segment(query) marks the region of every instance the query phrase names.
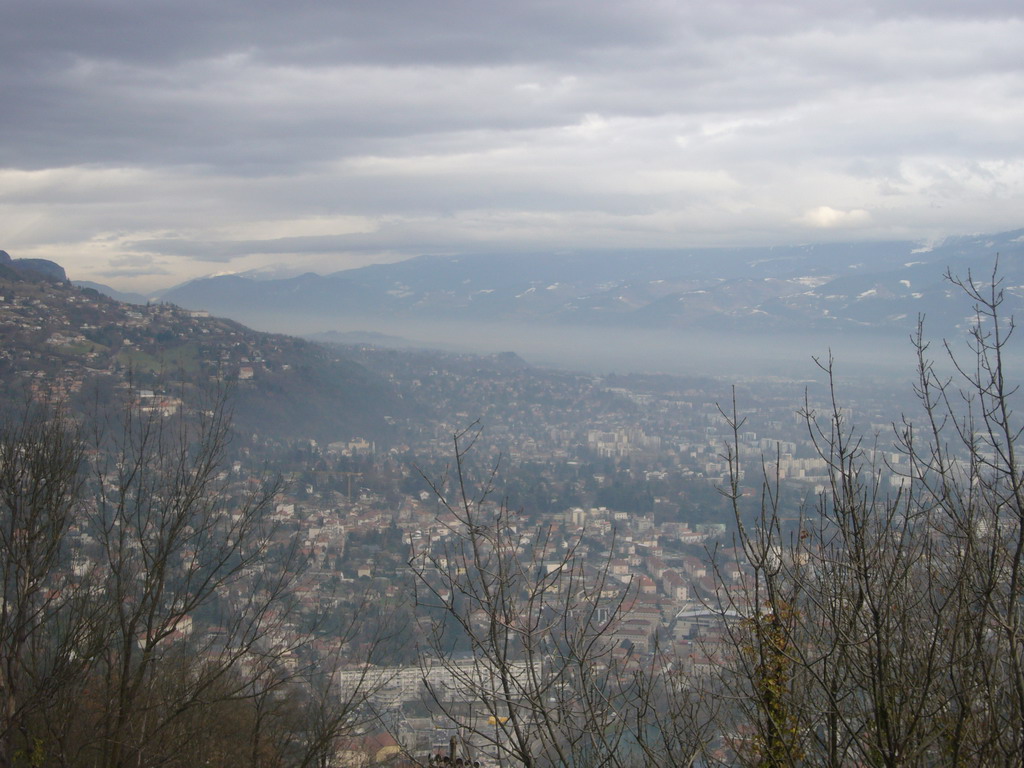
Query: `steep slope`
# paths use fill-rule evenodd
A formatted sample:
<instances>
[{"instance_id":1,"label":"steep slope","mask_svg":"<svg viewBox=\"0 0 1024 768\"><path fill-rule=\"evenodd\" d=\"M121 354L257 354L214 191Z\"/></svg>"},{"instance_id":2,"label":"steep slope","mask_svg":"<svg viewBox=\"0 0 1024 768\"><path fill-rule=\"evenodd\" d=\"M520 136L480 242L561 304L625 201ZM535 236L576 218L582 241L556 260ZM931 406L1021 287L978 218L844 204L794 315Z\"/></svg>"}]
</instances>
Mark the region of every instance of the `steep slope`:
<instances>
[{"instance_id":1,"label":"steep slope","mask_svg":"<svg viewBox=\"0 0 1024 768\"><path fill-rule=\"evenodd\" d=\"M238 323L185 310L170 304L130 305L64 282L55 282L41 274L29 275L14 262L10 276L0 275L0 388L10 396L26 388L38 394L74 399L109 392L112 387L130 387L155 398L172 398L182 390L224 381L231 387L237 427L244 434L340 441L361 437L375 440L393 431L389 423L410 409L385 380L357 364L317 344L291 337L256 332Z\"/></svg>"}]
</instances>

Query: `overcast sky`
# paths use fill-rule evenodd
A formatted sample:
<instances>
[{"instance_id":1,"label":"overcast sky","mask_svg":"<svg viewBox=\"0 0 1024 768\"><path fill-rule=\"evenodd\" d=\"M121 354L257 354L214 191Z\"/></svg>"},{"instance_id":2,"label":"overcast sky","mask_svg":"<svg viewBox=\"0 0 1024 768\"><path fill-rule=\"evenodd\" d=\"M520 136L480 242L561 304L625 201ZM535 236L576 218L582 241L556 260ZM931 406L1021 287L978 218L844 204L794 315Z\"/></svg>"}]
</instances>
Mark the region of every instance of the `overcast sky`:
<instances>
[{"instance_id":1,"label":"overcast sky","mask_svg":"<svg viewBox=\"0 0 1024 768\"><path fill-rule=\"evenodd\" d=\"M46 257L64 264L72 277L143 291L201 275L271 268L324 272L420 254L791 243L898 238L933 240L949 235L1024 228L1024 3L955 0L614 2L567 0L496 2L440 0L245 0L3 0L0 17L0 246L15 257Z\"/></svg>"}]
</instances>

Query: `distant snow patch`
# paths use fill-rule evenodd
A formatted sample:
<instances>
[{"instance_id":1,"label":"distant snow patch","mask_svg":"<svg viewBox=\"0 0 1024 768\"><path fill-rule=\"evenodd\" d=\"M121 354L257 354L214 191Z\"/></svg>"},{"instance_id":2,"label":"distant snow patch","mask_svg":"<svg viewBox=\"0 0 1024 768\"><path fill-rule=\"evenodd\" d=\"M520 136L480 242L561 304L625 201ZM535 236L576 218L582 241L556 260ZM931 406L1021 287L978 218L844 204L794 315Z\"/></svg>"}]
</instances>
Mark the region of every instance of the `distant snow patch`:
<instances>
[{"instance_id":1,"label":"distant snow patch","mask_svg":"<svg viewBox=\"0 0 1024 768\"><path fill-rule=\"evenodd\" d=\"M803 277L794 278L792 282L814 288L819 286L827 282L832 279L832 276L801 276Z\"/></svg>"}]
</instances>

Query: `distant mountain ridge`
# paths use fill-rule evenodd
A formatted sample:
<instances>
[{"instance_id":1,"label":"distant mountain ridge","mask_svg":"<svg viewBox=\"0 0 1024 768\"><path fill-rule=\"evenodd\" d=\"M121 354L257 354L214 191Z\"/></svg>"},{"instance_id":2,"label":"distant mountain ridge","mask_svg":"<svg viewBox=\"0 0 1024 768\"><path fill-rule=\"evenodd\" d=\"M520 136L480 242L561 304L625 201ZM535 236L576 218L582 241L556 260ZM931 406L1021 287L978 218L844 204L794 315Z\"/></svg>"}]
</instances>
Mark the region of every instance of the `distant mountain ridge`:
<instances>
[{"instance_id":1,"label":"distant mountain ridge","mask_svg":"<svg viewBox=\"0 0 1024 768\"><path fill-rule=\"evenodd\" d=\"M690 249L673 252L595 253L560 255L421 256L410 260L321 275L309 273L283 280L222 276L195 280L162 293L163 300L252 322L255 315L323 317L325 329L331 319L357 319L369 330L376 322L440 320L467 323L499 322L649 329L740 331L907 332L921 315L948 320L942 324L955 329L962 318L950 314L955 292L944 278L945 271L987 277L998 252L1011 306L1023 306L1024 287L1024 229L994 235L955 237L928 249L911 241L724 249Z\"/></svg>"},{"instance_id":2,"label":"distant mountain ridge","mask_svg":"<svg viewBox=\"0 0 1024 768\"><path fill-rule=\"evenodd\" d=\"M144 295L131 292L125 292L116 290L107 285L90 281L75 280L71 282L76 286L82 288L89 288L118 301L131 304L144 304L148 302L148 297Z\"/></svg>"}]
</instances>

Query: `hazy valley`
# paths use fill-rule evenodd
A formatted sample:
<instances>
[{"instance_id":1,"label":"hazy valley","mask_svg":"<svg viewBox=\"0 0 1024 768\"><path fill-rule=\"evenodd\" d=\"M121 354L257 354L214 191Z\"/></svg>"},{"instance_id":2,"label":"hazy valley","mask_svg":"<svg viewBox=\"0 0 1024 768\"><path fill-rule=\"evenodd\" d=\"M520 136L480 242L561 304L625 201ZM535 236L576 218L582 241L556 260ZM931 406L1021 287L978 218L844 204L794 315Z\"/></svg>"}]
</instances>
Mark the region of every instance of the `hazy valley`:
<instances>
[{"instance_id":1,"label":"hazy valley","mask_svg":"<svg viewBox=\"0 0 1024 768\"><path fill-rule=\"evenodd\" d=\"M232 318L261 329L311 336L331 332L372 332L393 338L376 343L428 347L480 353L511 350L538 364L601 371L654 371L735 376L788 373L829 348L856 367L883 367L898 373L919 317L926 317L930 334L937 338L960 334L970 323L955 289L944 280L944 272L988 274L998 253L1012 309L1021 307L1024 246L1020 230L997 235L951 238L928 249L915 242L625 253L621 252L536 255L483 254L473 257L427 257L324 275L306 274L287 279L232 275L195 280L161 292L154 298Z\"/></svg>"},{"instance_id":2,"label":"hazy valley","mask_svg":"<svg viewBox=\"0 0 1024 768\"><path fill-rule=\"evenodd\" d=\"M84 454L97 480L71 505L58 541L62 553L40 584L63 584L55 615L65 616L80 599L115 595L129 629L72 680L98 681L107 659L139 650L152 661L129 669L150 687L109 699L122 709L124 734L144 716L189 734L181 712L208 712L207 695L248 724L231 732L192 737L196 754L268 741L269 758L300 766L308 758L349 765L383 749L395 759L423 759L444 749L451 735L495 765L500 753L525 763L524 749L479 727L467 712L494 693L480 676L516 679L536 673L542 691L561 675L571 704L526 689L506 698L502 713L522 706L530 728L580 717L588 737L606 709L581 702L582 687L646 679L648 694L628 687L614 694L622 712L648 707L661 680L678 681L663 725L633 733L645 749L672 759L671 749L646 742L682 729L694 749L730 762L739 753L717 720L697 723L689 696L743 657L745 645L722 629L757 602L748 580L773 572L774 551L797 565L831 545L837 475L865 494L899 503L909 482L927 483L906 419L927 420L937 406L915 390L911 314L930 306L927 332L946 328L957 351L973 315L970 302L935 263L822 277L816 289L810 270L835 271L810 259L793 266L790 276L728 277L721 269L613 320L593 308L566 321L564 298L520 311L508 296L473 310L457 301L469 288L438 289L439 275L453 276L460 262L435 260L372 270L379 285L348 308L338 283L366 279L358 274L292 282L218 278L177 288L190 309L165 301L129 304L72 284L58 264L6 259L0 264L0 383L9 425L35 407L65 406L79 435L126 418L125 444L98 439ZM85 755L107 755L115 738L137 751L175 749L169 741L122 734L106 721L113 705L89 694L69 706L78 720L111 730L98 740L71 727L56 730ZM990 277L998 241L1007 313L1020 304L1017 234L971 241L955 265ZM315 305L323 309L309 322L351 330L314 333L329 344L263 331L212 315L247 306L265 327L288 327ZM562 629L566 642L584 642L586 671L571 650L529 654L552 630L516 628L515 622L580 616L590 606L587 620ZM494 656L493 616L512 611L510 656ZM496 600L474 591L497 561L509 570L493 584L512 585ZM458 303L436 327L423 320L448 298ZM651 307L698 303L700 311L658 316ZM184 658L200 659L212 677L176 671ZM146 440L189 435L178 452ZM169 598L153 598L137 589L154 581ZM1007 372L1019 356L1014 347L1001 343ZM763 553L748 530L772 537ZM931 504L929 491L914 492L912 504ZM999 443L977 450L991 464ZM115 523L104 522L113 488ZM774 313L759 332L750 318ZM28 451L26 445L0 453L0 460Z\"/></svg>"}]
</instances>

